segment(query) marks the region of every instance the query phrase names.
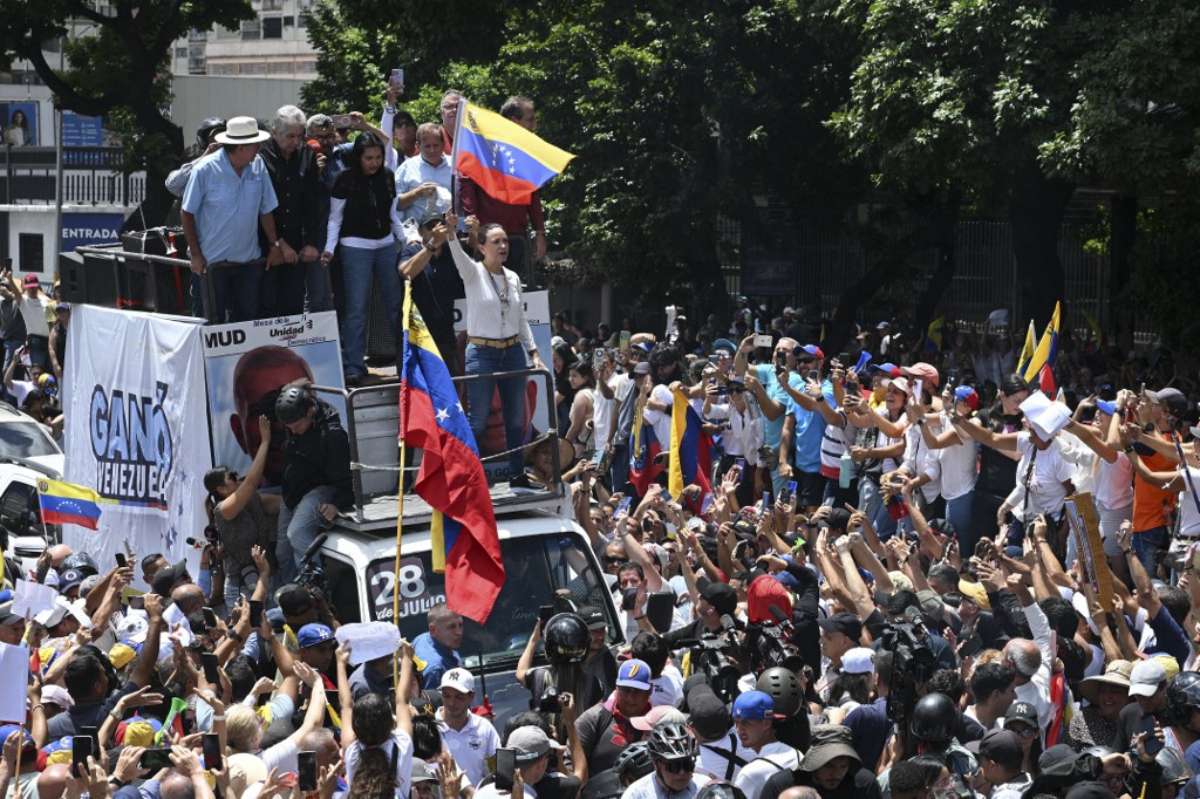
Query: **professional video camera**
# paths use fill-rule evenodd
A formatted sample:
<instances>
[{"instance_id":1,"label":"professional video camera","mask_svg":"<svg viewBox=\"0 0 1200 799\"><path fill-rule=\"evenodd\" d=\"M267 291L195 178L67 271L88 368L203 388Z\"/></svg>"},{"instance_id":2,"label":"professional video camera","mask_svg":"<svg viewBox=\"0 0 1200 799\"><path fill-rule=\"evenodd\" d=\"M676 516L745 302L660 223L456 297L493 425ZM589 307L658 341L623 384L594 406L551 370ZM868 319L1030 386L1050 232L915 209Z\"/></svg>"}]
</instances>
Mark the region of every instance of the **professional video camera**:
<instances>
[{"instance_id":1,"label":"professional video camera","mask_svg":"<svg viewBox=\"0 0 1200 799\"><path fill-rule=\"evenodd\" d=\"M296 584L306 587L317 601L325 596L326 582L322 564L317 555L328 535L322 534L316 537L302 556L299 573L295 579Z\"/></svg>"},{"instance_id":2,"label":"professional video camera","mask_svg":"<svg viewBox=\"0 0 1200 799\"><path fill-rule=\"evenodd\" d=\"M774 623L755 623L748 626L746 640L746 648L748 652L752 669L756 672L775 667L784 667L798 672L805 664L799 650L794 643L794 629L791 621L781 609L770 605L769 610L774 619Z\"/></svg>"},{"instance_id":3,"label":"professional video camera","mask_svg":"<svg viewBox=\"0 0 1200 799\"><path fill-rule=\"evenodd\" d=\"M887 718L897 724L900 731L906 738L908 733L908 721L917 699L917 686L928 681L936 670L936 660L927 640L927 633L920 610L910 606L904 613L905 622L885 623L881 638L880 650L893 653L893 663L886 708Z\"/></svg>"},{"instance_id":4,"label":"professional video camera","mask_svg":"<svg viewBox=\"0 0 1200 799\"><path fill-rule=\"evenodd\" d=\"M692 672L706 675L708 683L723 702L732 702L738 693L737 683L744 670L738 663L735 658L742 650L734 620L727 613L720 616L721 632L705 632L700 638L681 642L683 646L691 647Z\"/></svg>"}]
</instances>

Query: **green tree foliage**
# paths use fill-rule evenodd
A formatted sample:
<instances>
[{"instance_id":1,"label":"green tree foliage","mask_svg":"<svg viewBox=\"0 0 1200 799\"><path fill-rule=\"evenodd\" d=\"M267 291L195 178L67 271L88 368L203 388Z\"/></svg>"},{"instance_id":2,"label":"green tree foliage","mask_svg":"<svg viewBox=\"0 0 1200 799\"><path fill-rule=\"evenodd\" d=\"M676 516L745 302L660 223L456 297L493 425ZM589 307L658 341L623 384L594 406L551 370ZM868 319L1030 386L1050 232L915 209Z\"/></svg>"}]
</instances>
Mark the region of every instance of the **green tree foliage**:
<instances>
[{"instance_id":1,"label":"green tree foliage","mask_svg":"<svg viewBox=\"0 0 1200 799\"><path fill-rule=\"evenodd\" d=\"M185 146L182 131L165 113L170 101L169 53L174 41L192 29L209 30L219 23L232 27L252 15L249 0L227 0L139 2L132 0L112 0L110 15L96 11L97 4L83 0L0 0L0 51L5 59L27 59L54 95L57 106L86 115L105 116L109 125L124 134L130 169L148 170L146 216L151 225L165 213L169 202L163 183L168 171L179 163ZM42 44L66 35L72 22L87 29L67 42L65 69L49 62L43 55Z\"/></svg>"}]
</instances>

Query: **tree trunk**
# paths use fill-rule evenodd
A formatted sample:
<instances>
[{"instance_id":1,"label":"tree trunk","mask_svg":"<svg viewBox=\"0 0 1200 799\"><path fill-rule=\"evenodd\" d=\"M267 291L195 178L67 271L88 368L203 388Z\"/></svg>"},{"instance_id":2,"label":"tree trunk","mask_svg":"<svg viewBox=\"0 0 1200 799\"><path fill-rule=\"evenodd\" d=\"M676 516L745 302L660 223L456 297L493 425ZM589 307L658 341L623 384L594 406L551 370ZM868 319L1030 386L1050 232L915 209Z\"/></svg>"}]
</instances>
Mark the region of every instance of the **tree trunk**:
<instances>
[{"instance_id":1,"label":"tree trunk","mask_svg":"<svg viewBox=\"0 0 1200 799\"><path fill-rule=\"evenodd\" d=\"M170 172L180 164L184 154L184 144L182 128L165 117L153 103L136 109L138 122L148 137L159 138L164 146L158 147L149 144L143 167L146 172L146 193L139 214L136 210L127 221L126 228L134 231L163 225L176 198L167 191L165 181Z\"/></svg>"},{"instance_id":2,"label":"tree trunk","mask_svg":"<svg viewBox=\"0 0 1200 799\"><path fill-rule=\"evenodd\" d=\"M1014 176L1010 198L1010 219L1012 226L1013 249L1020 286L1023 316L1034 318L1040 326L1048 321L1056 301L1065 300L1065 275L1058 251L1062 218L1074 189L1072 183L1046 178L1034 160L1030 160L1018 167Z\"/></svg>"},{"instance_id":3,"label":"tree trunk","mask_svg":"<svg viewBox=\"0 0 1200 799\"><path fill-rule=\"evenodd\" d=\"M1111 315L1105 324L1105 332L1113 335L1112 340L1126 352L1133 348L1133 338L1136 321L1134 312L1135 304L1130 301L1130 283L1133 271L1132 254L1136 242L1138 203L1136 196L1126 195L1114 195L1110 202L1111 219L1109 249L1109 281L1107 303Z\"/></svg>"}]
</instances>

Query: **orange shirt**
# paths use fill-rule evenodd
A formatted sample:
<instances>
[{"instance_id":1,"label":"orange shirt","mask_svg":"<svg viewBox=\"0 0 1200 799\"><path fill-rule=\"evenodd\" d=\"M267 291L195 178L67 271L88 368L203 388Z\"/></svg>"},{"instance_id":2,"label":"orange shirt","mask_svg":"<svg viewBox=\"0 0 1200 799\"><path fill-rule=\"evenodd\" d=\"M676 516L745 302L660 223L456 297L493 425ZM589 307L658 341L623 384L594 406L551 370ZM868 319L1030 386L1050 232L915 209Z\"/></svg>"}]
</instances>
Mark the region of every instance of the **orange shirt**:
<instances>
[{"instance_id":1,"label":"orange shirt","mask_svg":"<svg viewBox=\"0 0 1200 799\"><path fill-rule=\"evenodd\" d=\"M1177 495L1160 489L1156 483L1150 483L1135 472L1134 482L1133 529L1135 533L1149 530L1167 525L1165 509L1175 507ZM1141 461L1151 472L1169 472L1177 469L1177 464L1159 453L1155 452L1148 456L1140 456ZM1171 440L1156 432L1157 437L1165 441Z\"/></svg>"}]
</instances>

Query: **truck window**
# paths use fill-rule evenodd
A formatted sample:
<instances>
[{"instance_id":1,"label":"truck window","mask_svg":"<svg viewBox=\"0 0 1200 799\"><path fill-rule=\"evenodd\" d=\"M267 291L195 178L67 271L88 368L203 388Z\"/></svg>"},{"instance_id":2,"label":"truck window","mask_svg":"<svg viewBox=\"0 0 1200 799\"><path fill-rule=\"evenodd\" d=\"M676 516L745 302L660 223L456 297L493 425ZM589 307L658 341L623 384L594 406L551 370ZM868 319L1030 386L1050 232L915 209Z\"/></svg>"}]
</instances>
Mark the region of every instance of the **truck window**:
<instances>
[{"instance_id":1,"label":"truck window","mask_svg":"<svg viewBox=\"0 0 1200 799\"><path fill-rule=\"evenodd\" d=\"M342 624L362 622L358 592L358 575L352 564L323 552L322 559L329 605Z\"/></svg>"},{"instance_id":2,"label":"truck window","mask_svg":"<svg viewBox=\"0 0 1200 799\"><path fill-rule=\"evenodd\" d=\"M40 507L35 486L14 480L5 490L0 499L0 523L16 535L37 535L41 533Z\"/></svg>"},{"instance_id":3,"label":"truck window","mask_svg":"<svg viewBox=\"0 0 1200 799\"><path fill-rule=\"evenodd\" d=\"M460 651L468 667L476 668L482 655L483 665L512 666L523 650L536 622L539 606L552 603L556 589L566 589L575 605L592 605L612 614L605 599L606 584L585 553L583 540L574 534L562 533L507 539L501 543L507 579L485 627L465 619L464 641ZM445 600L444 574L433 572L429 551L402 556L398 577L395 572L393 557L374 561L368 568L366 576L370 611L376 620L391 620L395 593L399 593L399 628L408 641L427 631L426 613L430 607ZM617 621L609 615L609 644L616 644Z\"/></svg>"}]
</instances>

